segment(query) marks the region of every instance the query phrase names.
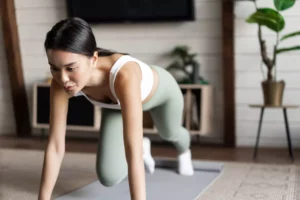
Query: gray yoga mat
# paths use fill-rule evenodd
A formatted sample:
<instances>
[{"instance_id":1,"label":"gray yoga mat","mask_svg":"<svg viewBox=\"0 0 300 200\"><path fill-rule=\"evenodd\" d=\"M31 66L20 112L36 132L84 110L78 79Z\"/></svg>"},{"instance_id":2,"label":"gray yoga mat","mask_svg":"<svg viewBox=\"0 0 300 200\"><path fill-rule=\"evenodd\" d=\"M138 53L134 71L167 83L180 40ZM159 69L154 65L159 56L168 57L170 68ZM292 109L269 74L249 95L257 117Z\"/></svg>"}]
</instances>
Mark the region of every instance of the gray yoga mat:
<instances>
[{"instance_id":1,"label":"gray yoga mat","mask_svg":"<svg viewBox=\"0 0 300 200\"><path fill-rule=\"evenodd\" d=\"M196 173L192 176L181 176L176 172L177 164L176 160L172 160L164 158L155 158L156 166L155 172L151 174L146 173L146 182L147 200L163 200L167 199L178 200L195 200L221 173L223 168L223 164L218 162L197 161L193 161L193 165ZM130 194L128 180L126 179L119 184L112 187L105 187L98 181L96 181L83 187L66 194L60 197L56 198L56 200L77 200L81 199L88 200L130 200Z\"/></svg>"}]
</instances>

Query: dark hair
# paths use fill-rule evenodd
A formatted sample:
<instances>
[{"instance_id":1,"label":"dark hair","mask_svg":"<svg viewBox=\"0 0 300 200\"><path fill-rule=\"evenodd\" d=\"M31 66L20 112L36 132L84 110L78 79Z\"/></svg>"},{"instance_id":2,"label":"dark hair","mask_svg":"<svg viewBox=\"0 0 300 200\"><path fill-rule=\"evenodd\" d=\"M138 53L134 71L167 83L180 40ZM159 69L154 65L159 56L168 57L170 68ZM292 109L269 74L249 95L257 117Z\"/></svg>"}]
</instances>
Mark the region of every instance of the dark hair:
<instances>
[{"instance_id":1,"label":"dark hair","mask_svg":"<svg viewBox=\"0 0 300 200\"><path fill-rule=\"evenodd\" d=\"M82 19L75 17L72 18L64 19L55 24L49 32L47 33L45 42L44 43L44 47L46 51L49 49L53 49L69 51L69 52L81 54L91 57L96 50L98 52L98 56L109 56L119 52L108 50L109 49L98 48L96 42L95 37L93 33L91 28L87 22ZM119 53L122 54L127 55L127 53Z\"/></svg>"}]
</instances>

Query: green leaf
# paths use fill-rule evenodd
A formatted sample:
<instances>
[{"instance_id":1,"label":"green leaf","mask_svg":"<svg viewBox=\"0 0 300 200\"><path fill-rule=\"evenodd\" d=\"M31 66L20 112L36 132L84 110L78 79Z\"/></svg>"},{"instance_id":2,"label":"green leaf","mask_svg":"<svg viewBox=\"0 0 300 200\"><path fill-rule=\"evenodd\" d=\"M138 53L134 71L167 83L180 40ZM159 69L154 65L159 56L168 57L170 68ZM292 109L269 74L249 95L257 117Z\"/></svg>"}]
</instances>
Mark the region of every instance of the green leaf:
<instances>
[{"instance_id":1,"label":"green leaf","mask_svg":"<svg viewBox=\"0 0 300 200\"><path fill-rule=\"evenodd\" d=\"M176 62L171 63L170 65L166 67L167 70L176 69L181 69L180 64L179 63L175 61Z\"/></svg>"},{"instance_id":2,"label":"green leaf","mask_svg":"<svg viewBox=\"0 0 300 200\"><path fill-rule=\"evenodd\" d=\"M277 10L282 11L292 7L295 3L296 0L274 0L274 4Z\"/></svg>"},{"instance_id":3,"label":"green leaf","mask_svg":"<svg viewBox=\"0 0 300 200\"><path fill-rule=\"evenodd\" d=\"M182 46L176 46L171 52L171 56L179 56L184 57L188 54L189 48L189 47L184 45Z\"/></svg>"},{"instance_id":4,"label":"green leaf","mask_svg":"<svg viewBox=\"0 0 300 200\"><path fill-rule=\"evenodd\" d=\"M291 51L300 50L300 46L293 46L295 47L285 48L280 48L276 50L276 54L283 53L283 52L287 52Z\"/></svg>"},{"instance_id":5,"label":"green leaf","mask_svg":"<svg viewBox=\"0 0 300 200\"><path fill-rule=\"evenodd\" d=\"M293 32L285 35L281 38L281 42L282 41L288 38L296 36L300 36L300 31L296 31L298 32Z\"/></svg>"},{"instance_id":6,"label":"green leaf","mask_svg":"<svg viewBox=\"0 0 300 200\"><path fill-rule=\"evenodd\" d=\"M265 26L272 30L276 32L280 32L284 27L285 26L285 22L283 16L277 11L273 9L269 8L261 8L259 9L249 17L246 20L246 22L251 23L257 23L257 24Z\"/></svg>"}]
</instances>

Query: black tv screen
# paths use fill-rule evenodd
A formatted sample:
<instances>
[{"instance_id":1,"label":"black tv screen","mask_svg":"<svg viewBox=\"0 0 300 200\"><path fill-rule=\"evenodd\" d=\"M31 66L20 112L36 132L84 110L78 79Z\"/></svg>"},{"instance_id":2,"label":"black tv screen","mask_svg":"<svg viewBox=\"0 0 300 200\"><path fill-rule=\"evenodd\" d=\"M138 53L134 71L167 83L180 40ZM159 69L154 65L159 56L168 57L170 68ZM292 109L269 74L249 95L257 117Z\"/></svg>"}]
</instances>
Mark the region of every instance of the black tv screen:
<instances>
[{"instance_id":1,"label":"black tv screen","mask_svg":"<svg viewBox=\"0 0 300 200\"><path fill-rule=\"evenodd\" d=\"M67 0L67 4L68 14L69 17L77 17L81 18L90 23L101 23L124 22L152 22L175 21L191 21L195 20L194 4L194 0L103 0Z\"/></svg>"}]
</instances>

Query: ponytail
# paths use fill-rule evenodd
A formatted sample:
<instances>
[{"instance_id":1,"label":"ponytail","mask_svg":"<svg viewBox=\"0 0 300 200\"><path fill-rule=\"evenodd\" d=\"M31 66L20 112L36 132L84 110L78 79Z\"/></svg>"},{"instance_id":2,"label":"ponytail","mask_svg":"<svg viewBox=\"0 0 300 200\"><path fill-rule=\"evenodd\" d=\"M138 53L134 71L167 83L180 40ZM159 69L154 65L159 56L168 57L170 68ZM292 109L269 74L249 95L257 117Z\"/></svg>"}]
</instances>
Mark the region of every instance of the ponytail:
<instances>
[{"instance_id":1,"label":"ponytail","mask_svg":"<svg viewBox=\"0 0 300 200\"><path fill-rule=\"evenodd\" d=\"M98 48L97 46L96 51L98 52L98 56L101 57L110 56L117 53L125 55L130 55L127 53L120 53L115 51L107 50L109 49Z\"/></svg>"}]
</instances>

